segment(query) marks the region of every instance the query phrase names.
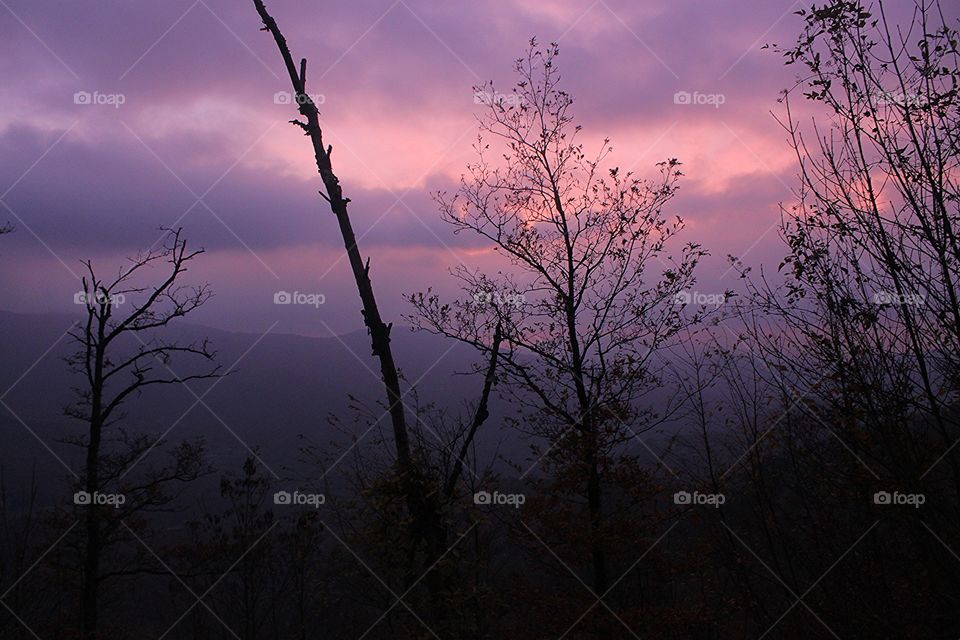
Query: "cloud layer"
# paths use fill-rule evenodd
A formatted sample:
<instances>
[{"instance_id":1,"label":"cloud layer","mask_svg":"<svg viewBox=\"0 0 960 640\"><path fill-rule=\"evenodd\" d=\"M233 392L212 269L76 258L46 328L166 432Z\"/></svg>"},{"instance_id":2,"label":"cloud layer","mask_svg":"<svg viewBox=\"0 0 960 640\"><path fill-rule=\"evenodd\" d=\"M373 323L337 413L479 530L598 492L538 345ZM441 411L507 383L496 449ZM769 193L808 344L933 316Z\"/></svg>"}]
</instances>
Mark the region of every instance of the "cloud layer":
<instances>
[{"instance_id":1,"label":"cloud layer","mask_svg":"<svg viewBox=\"0 0 960 640\"><path fill-rule=\"evenodd\" d=\"M688 239L706 245L714 255L702 276L706 289L733 286L722 257L733 253L762 261L775 260L782 251L771 227L779 221L778 203L790 200L795 170L774 113L779 90L794 83L793 71L762 44L791 41L800 23L791 3L714 2L634 3L628 1L435 3L426 0L305 2L276 0L269 5L297 55L309 57L308 87L322 99L322 119L363 246L382 270L376 284L391 315L404 311L398 292L449 286L444 270L461 262L475 267L491 259L476 239L452 234L439 220L431 192L453 189L468 160L476 128L472 86L491 80L505 89L514 81L510 68L530 37L560 42L564 87L576 97L576 113L588 148L610 136L618 165L652 176L656 161L679 157L687 175L669 212L688 221ZM93 258L113 270L122 258L158 240L160 226L183 225L192 241L207 248L202 273L220 294L206 321L230 328L256 330L278 313L269 302L272 291L304 287L328 293L322 323L305 311L289 319L288 330L309 333L352 330L358 326L357 304L332 218L315 192L321 187L302 133L286 123L296 112L274 96L289 89L272 40L261 31L252 3L223 0L75 3L8 0L0 10L0 141L0 221L9 219L19 230L0 241L0 285L8 294L2 306L14 310L60 309L75 286L79 259Z\"/></svg>"}]
</instances>

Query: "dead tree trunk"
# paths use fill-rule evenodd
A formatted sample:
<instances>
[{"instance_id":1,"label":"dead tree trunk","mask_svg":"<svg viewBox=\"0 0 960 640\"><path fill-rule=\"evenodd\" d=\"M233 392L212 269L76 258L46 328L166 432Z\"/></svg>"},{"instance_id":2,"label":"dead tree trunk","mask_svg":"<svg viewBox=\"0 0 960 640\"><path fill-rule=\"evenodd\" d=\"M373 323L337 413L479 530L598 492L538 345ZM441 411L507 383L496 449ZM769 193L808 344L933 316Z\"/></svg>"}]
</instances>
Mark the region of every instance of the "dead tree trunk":
<instances>
[{"instance_id":1,"label":"dead tree trunk","mask_svg":"<svg viewBox=\"0 0 960 640\"><path fill-rule=\"evenodd\" d=\"M267 11L262 0L254 0L254 4L264 24L262 30L270 32L275 40L288 72L294 91L299 112L305 120L290 121L304 130L311 140L317 167L326 191L320 193L328 202L337 220L362 304L362 314L371 338L373 355L379 359L381 374L387 397L396 453L397 469L405 499L412 521L411 538L414 558L418 544L423 543L429 548L438 528L439 511L435 494L429 494L411 458L408 430L397 369L390 345L390 326L382 320L369 275L369 258L365 263L360 253L346 206L351 201L343 196L339 180L333 171L331 161L332 146L326 146L323 141L318 109L305 90L306 76L306 59L301 59L299 69L295 65L287 43L276 22ZM408 579L415 579L411 566Z\"/></svg>"},{"instance_id":2,"label":"dead tree trunk","mask_svg":"<svg viewBox=\"0 0 960 640\"><path fill-rule=\"evenodd\" d=\"M263 22L262 30L270 32L277 44L295 93L299 112L305 120L291 120L311 138L317 168L327 193L319 192L328 202L337 220L362 304L362 314L371 338L373 355L378 358L391 418L399 477L412 522L411 529L412 557L416 557L418 546L424 550L424 566L432 567L446 552L447 532L442 511L442 503L450 500L455 486L463 468L463 459L478 429L488 416L487 406L496 368L498 348L503 336L498 326L495 338L496 345L486 377L479 406L452 475L442 480L440 486L431 489L412 460L408 429L397 370L390 344L391 325L384 322L380 314L369 275L369 260L363 261L347 210L350 199L343 196L339 180L333 171L331 161L332 146L324 145L317 106L306 92L306 59L301 59L299 67L295 64L286 41L273 17L268 13L262 0L254 0L254 5ZM446 619L446 608L443 601L443 580L431 569L425 579L436 617L440 620ZM410 566L407 581L411 582L417 577Z\"/></svg>"},{"instance_id":3,"label":"dead tree trunk","mask_svg":"<svg viewBox=\"0 0 960 640\"><path fill-rule=\"evenodd\" d=\"M338 223L363 307L362 314L371 337L373 355L379 358L382 377L387 394L399 469L403 476L409 478L412 468L409 441L397 370L390 346L390 325L385 324L380 315L369 275L369 260L364 264L348 214L347 207L350 200L343 197L339 181L332 168L331 160L332 146L324 146L317 107L305 92L306 72L306 59L301 60L299 71L295 65L287 43L276 22L268 13L262 0L254 0L255 6L264 24L262 29L271 33L283 58L293 86L299 111L306 121L293 120L294 124L300 126L311 139L317 167L327 193L320 193L329 203Z\"/></svg>"}]
</instances>

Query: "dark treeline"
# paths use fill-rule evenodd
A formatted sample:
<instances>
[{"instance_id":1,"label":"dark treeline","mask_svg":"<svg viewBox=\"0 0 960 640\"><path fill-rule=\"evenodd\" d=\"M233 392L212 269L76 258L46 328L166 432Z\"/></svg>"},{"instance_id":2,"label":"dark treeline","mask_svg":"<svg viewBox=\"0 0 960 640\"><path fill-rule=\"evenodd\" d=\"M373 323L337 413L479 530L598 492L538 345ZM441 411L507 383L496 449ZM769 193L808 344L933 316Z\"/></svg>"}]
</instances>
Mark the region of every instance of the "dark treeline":
<instances>
[{"instance_id":1,"label":"dark treeline","mask_svg":"<svg viewBox=\"0 0 960 640\"><path fill-rule=\"evenodd\" d=\"M353 413L331 417L327 434L308 433L300 457L311 472L279 480L253 454L235 469L212 468L203 442L169 442L126 423L122 408L162 385L188 385L197 398L231 372L210 344L170 341L165 329L210 300L208 287L183 284L189 261L202 259L175 229L164 246L136 257L112 282L90 269L84 284L85 316L74 331L77 402L67 410L79 427L62 439L83 451L83 472L67 477L62 505L38 505L35 486L0 486L0 638L215 640L579 638L867 638L960 638L960 286L958 34L935 1L919 0L907 22L892 20L882 5L836 0L798 12L799 38L772 48L798 76L775 110L799 168L796 199L781 209L782 263L754 268L731 256L741 287L718 293L697 291L698 264L708 251L669 209L683 178L678 160L666 159L655 178L643 178L610 165L611 143L582 144L571 97L561 88L559 48L531 41L512 89L474 88L484 106L475 152L456 194L436 193L440 214L454 232L480 236L502 260L497 271L455 270L464 297L449 301L429 290L409 297L409 325L475 349L474 400L459 413L430 403L400 373L389 344L392 325L380 317L373 285L379 265L362 255L317 110L309 94L306 60L296 63L279 27L260 0L253 2L287 69L305 132L351 265L383 385L379 403L355 399ZM529 449L480 454L493 412ZM218 496L198 496L197 481L220 477ZM142 275L153 262L168 270L158 282Z\"/></svg>"}]
</instances>

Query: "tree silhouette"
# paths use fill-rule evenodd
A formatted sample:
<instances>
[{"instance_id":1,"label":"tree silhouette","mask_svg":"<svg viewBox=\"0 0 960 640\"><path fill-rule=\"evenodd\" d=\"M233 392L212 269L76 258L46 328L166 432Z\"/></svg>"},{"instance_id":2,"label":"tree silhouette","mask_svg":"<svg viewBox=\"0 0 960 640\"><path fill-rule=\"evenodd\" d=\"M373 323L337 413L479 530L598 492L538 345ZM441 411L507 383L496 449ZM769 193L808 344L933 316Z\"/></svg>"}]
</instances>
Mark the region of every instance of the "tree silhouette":
<instances>
[{"instance_id":1,"label":"tree silhouette","mask_svg":"<svg viewBox=\"0 0 960 640\"><path fill-rule=\"evenodd\" d=\"M163 247L134 256L111 280L98 277L91 261L86 262L87 271L80 296L87 317L70 334L79 350L67 361L73 372L83 377L75 403L66 409L68 415L83 422L87 433L69 441L86 450L84 475L77 501L84 511L82 586L82 625L85 638L96 639L99 627L98 594L101 583L110 575L103 572L101 561L105 547L131 529L124 521L142 511L167 505L176 496L177 486L197 478L204 471L202 446L183 443L174 451L172 463L139 476L127 475L145 455L162 443L145 436L132 433L123 424L122 407L149 388L219 377L219 366L214 363L215 355L206 340L196 345L173 342L159 332L170 323L193 312L209 300L211 293L207 286L187 287L178 282L189 265L203 250L189 251L179 229L170 231ZM169 366L174 359L197 359L204 365L198 372L178 376ZM149 269L161 264L169 265L165 276L156 286L143 283ZM113 496L112 503L98 503L98 496Z\"/></svg>"},{"instance_id":2,"label":"tree silhouette","mask_svg":"<svg viewBox=\"0 0 960 640\"><path fill-rule=\"evenodd\" d=\"M324 143L318 110L311 96L306 93L306 59L301 59L299 69L295 64L286 41L273 17L269 14L261 0L254 0L254 5L264 25L262 29L273 36L290 78L299 112L304 120L295 119L290 122L302 129L311 142L317 167L325 189L320 195L327 201L336 218L361 301L364 323L370 335L373 355L378 358L392 427L396 469L410 518L410 538L414 543L410 564L407 568L408 581L413 581L417 573L413 562L418 546L422 545L424 558L421 564L427 571L425 582L431 592L433 605L439 618L445 617L438 576L428 569L446 552L447 534L443 512L463 470L463 460L480 426L486 418L489 389L493 382L493 373L488 373L475 418L461 446L461 452L450 476L439 480L439 486L431 486L432 481L417 464L411 448L411 430L408 425L400 379L390 343L391 324L385 323L380 314L370 277L370 260L365 262L359 249L348 211L349 198L344 197L339 179L334 172L331 160L332 146ZM496 355L490 355L491 369L496 369ZM496 343L499 334L492 330Z\"/></svg>"},{"instance_id":3,"label":"tree silhouette","mask_svg":"<svg viewBox=\"0 0 960 640\"><path fill-rule=\"evenodd\" d=\"M609 164L609 139L592 158L576 140L580 129L572 115L573 98L559 87L556 44L542 49L532 40L527 54L515 63L519 79L512 93L499 94L491 84L474 88L486 104L476 148L480 161L469 166L456 195L437 194L442 216L458 232L472 232L490 243L508 266L495 277L460 267L454 272L468 298L447 303L431 292L411 296L417 327L467 343L485 355L494 349L488 338L498 326L504 343L498 369L515 402L524 408L523 428L549 441L550 459L565 475L582 479L581 494L587 502L588 543L594 593L604 595L611 583L604 538L608 534L604 501L604 474L614 475L620 448L665 417L644 404L644 397L661 384L662 352L699 318L677 303L677 294L693 284L696 264L705 253L697 244L683 245L676 259L668 253L684 222L667 220L661 209L674 195L680 172L676 159L660 163L660 179L650 183Z\"/></svg>"}]
</instances>

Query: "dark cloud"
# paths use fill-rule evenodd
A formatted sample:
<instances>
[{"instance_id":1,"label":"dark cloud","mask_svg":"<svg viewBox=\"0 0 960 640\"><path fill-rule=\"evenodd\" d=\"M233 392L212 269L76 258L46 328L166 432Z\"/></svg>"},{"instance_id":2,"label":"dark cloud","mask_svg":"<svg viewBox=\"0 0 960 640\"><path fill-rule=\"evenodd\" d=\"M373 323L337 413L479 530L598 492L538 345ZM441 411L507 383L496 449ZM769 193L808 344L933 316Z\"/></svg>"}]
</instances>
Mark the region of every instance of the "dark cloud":
<instances>
[{"instance_id":1,"label":"dark cloud","mask_svg":"<svg viewBox=\"0 0 960 640\"><path fill-rule=\"evenodd\" d=\"M321 112L364 251L374 255L384 291L414 291L442 281L449 265L483 259L477 239L455 234L440 221L430 192L456 189L456 177L470 159L475 110L471 85L491 80L505 90L514 80L510 67L534 34L543 42L560 39L563 86L574 95L586 145L595 149L605 135L613 139L616 163L649 176L658 160L679 156L688 175L670 211L690 220L686 238L709 246L717 257L751 247L749 257L771 259L781 251L775 234L762 235L777 219L777 203L787 197L790 157L770 112L780 89L793 83L793 72L761 44L792 41L800 22L787 1L766 3L690 1L654 4L617 0L540 4L501 0L483 3L439 3L428 0L340 0L322 3L276 0L269 4L298 56L309 56L308 88L324 96ZM0 223L10 218L19 231L2 239L0 282L9 292L5 306L25 306L38 289L57 299L75 285L69 271L81 258L98 257L110 264L158 240L158 226L183 224L192 241L211 251L205 273L221 293L222 323L240 329L244 319L269 318L274 309L240 312L252 294L262 302L277 287L322 287L332 293L330 310L342 301L345 327L356 320L348 269L336 262L343 248L327 207L316 193L320 186L305 139L285 122L296 114L290 105L274 103L274 92L289 90L273 41L261 31L252 3L222 0L147 2L47 2L7 0L0 26L0 192L13 213L0 208ZM723 96L722 105L675 103L677 91ZM121 106L75 104L77 91L123 98ZM9 271L10 263L30 275ZM715 277L724 267L710 264Z\"/></svg>"},{"instance_id":2,"label":"dark cloud","mask_svg":"<svg viewBox=\"0 0 960 640\"><path fill-rule=\"evenodd\" d=\"M14 219L53 248L102 250L139 247L161 227L177 224L189 228L192 238L211 249L249 247L255 250L319 243L339 247L339 240L322 230L321 222L331 216L326 204L317 193L320 182L239 165L224 176L231 163L229 155L210 152L207 162L197 163L193 149L200 140L171 138L158 145L157 157L128 131L116 131L116 138L92 142L56 131L47 133L24 127L12 127L0 135L0 145L9 152L0 157L0 184L14 185L4 200L12 210ZM410 191L346 187L357 233L373 245L407 247L452 245L477 246L475 240L465 235L454 236L441 220L430 192L454 188L456 184L440 175ZM33 243L32 234L17 234L8 240L13 243Z\"/></svg>"}]
</instances>

